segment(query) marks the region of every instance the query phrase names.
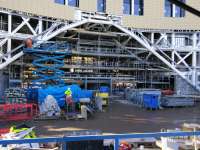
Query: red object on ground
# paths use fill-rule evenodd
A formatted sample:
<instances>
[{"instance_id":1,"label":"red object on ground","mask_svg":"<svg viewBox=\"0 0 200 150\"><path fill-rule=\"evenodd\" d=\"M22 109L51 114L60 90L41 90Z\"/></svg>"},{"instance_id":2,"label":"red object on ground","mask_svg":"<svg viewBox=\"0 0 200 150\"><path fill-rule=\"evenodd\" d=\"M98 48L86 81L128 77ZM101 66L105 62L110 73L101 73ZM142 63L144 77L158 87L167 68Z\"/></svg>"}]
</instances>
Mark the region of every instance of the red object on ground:
<instances>
[{"instance_id":1,"label":"red object on ground","mask_svg":"<svg viewBox=\"0 0 200 150\"><path fill-rule=\"evenodd\" d=\"M3 128L1 129L0 127L0 138L2 134L4 134L9 133L9 129L7 128Z\"/></svg>"},{"instance_id":2,"label":"red object on ground","mask_svg":"<svg viewBox=\"0 0 200 150\"><path fill-rule=\"evenodd\" d=\"M167 90L162 90L162 94L165 95L173 95L174 93L174 91L170 89L165 89Z\"/></svg>"},{"instance_id":3,"label":"red object on ground","mask_svg":"<svg viewBox=\"0 0 200 150\"><path fill-rule=\"evenodd\" d=\"M0 106L0 122L9 121L14 121L25 120L29 120L34 119L32 118L38 114L38 108L36 104L3 104L1 105Z\"/></svg>"},{"instance_id":4,"label":"red object on ground","mask_svg":"<svg viewBox=\"0 0 200 150\"><path fill-rule=\"evenodd\" d=\"M119 150L131 150L131 148L128 142L123 141L120 143L120 147Z\"/></svg>"}]
</instances>

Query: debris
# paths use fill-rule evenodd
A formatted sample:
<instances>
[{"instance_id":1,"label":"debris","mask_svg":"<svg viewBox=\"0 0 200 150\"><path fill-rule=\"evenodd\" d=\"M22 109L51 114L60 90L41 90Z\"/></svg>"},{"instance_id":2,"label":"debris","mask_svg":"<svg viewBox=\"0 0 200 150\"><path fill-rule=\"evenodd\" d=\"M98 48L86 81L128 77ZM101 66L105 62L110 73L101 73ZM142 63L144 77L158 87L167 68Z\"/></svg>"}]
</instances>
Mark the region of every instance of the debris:
<instances>
[{"instance_id":1,"label":"debris","mask_svg":"<svg viewBox=\"0 0 200 150\"><path fill-rule=\"evenodd\" d=\"M9 133L3 134L2 137L3 140L10 140L25 139L36 138L35 132L32 130L36 127L28 127L27 125L23 124L22 125L16 126L12 126L10 129ZM25 144L11 144L7 146L5 146L9 149L24 149L37 148L35 149L39 148L39 144L37 143L27 143ZM0 148L2 147L4 146L0 146Z\"/></svg>"}]
</instances>

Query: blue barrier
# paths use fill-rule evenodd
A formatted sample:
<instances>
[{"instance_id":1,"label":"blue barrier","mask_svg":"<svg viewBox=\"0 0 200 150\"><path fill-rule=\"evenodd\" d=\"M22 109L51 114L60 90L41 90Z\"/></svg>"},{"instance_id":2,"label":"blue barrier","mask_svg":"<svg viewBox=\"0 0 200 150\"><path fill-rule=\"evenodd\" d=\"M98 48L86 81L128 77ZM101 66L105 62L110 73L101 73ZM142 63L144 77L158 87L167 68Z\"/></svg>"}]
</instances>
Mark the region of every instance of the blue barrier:
<instances>
[{"instance_id":1,"label":"blue barrier","mask_svg":"<svg viewBox=\"0 0 200 150\"><path fill-rule=\"evenodd\" d=\"M16 144L31 143L42 143L57 142L61 143L66 144L66 142L74 142L81 141L94 140L98 140L113 139L115 144L114 145L114 150L118 150L119 148L119 141L123 139L142 138L151 138L170 137L175 137L194 136L200 136L200 131L196 131L198 132L164 132L146 133L127 134L118 134L108 135L104 135L98 136L100 135L88 136L78 136L62 137L58 138L54 137L50 138L44 138L30 139L12 140L0 140L0 145Z\"/></svg>"}]
</instances>

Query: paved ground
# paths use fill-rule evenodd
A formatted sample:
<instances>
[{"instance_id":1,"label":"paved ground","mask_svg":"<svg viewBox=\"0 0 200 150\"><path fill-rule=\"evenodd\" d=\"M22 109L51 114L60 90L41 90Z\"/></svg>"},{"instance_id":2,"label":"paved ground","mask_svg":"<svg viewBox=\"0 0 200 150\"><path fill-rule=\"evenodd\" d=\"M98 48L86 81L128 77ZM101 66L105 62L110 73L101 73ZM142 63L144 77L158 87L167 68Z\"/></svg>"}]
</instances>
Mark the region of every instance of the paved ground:
<instances>
[{"instance_id":1,"label":"paved ground","mask_svg":"<svg viewBox=\"0 0 200 150\"><path fill-rule=\"evenodd\" d=\"M196 107L184 108L176 108L166 109L154 111L148 111L131 105L119 103L118 101L114 101L111 105L108 111L103 113L96 113L94 118L90 119L86 121L63 121L65 120L57 121L58 120L52 121L40 121L28 122L36 127L36 131L39 136L62 136L65 131L73 130L86 129L99 129L106 133L117 133L140 132L159 132L163 128L176 128L181 126L185 122L196 123L200 123L200 103ZM10 123L4 123L1 127L7 127L11 125Z\"/></svg>"}]
</instances>

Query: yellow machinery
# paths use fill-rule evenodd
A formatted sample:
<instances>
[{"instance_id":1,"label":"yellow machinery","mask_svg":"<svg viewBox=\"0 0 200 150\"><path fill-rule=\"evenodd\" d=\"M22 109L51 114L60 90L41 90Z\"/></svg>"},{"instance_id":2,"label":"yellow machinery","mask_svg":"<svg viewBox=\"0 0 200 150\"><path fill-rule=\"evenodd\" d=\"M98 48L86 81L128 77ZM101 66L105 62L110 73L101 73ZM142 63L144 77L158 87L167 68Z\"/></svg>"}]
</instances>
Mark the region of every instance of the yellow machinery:
<instances>
[{"instance_id":1,"label":"yellow machinery","mask_svg":"<svg viewBox=\"0 0 200 150\"><path fill-rule=\"evenodd\" d=\"M109 102L109 93L96 93L96 97L97 96L101 98L102 98L102 105L104 106L108 106Z\"/></svg>"}]
</instances>

